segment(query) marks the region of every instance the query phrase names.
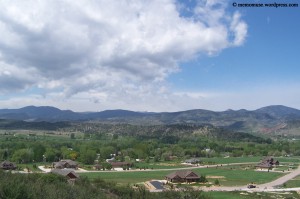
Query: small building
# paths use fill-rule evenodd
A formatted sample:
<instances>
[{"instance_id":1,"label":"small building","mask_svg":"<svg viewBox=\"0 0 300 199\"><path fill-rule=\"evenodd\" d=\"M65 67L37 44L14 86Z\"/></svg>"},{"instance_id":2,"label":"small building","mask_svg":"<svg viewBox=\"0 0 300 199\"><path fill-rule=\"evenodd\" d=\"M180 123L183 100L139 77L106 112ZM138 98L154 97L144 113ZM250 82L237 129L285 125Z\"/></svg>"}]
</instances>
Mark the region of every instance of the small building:
<instances>
[{"instance_id":1,"label":"small building","mask_svg":"<svg viewBox=\"0 0 300 199\"><path fill-rule=\"evenodd\" d=\"M17 167L15 164L9 161L4 161L0 164L0 168L6 170L15 170Z\"/></svg>"},{"instance_id":2,"label":"small building","mask_svg":"<svg viewBox=\"0 0 300 199\"><path fill-rule=\"evenodd\" d=\"M65 160L61 160L58 162L54 162L53 164L53 168L58 169L70 168L74 169L78 169L78 163L72 160L66 159Z\"/></svg>"},{"instance_id":3,"label":"small building","mask_svg":"<svg viewBox=\"0 0 300 199\"><path fill-rule=\"evenodd\" d=\"M265 169L271 169L275 166L278 166L279 165L279 161L277 160L275 160L271 157L265 157L265 158L261 160L261 162L256 165L256 168Z\"/></svg>"},{"instance_id":4,"label":"small building","mask_svg":"<svg viewBox=\"0 0 300 199\"><path fill-rule=\"evenodd\" d=\"M132 163L124 162L110 162L110 163L112 166L112 168L124 168L122 167L128 168L132 166Z\"/></svg>"},{"instance_id":5,"label":"small building","mask_svg":"<svg viewBox=\"0 0 300 199\"><path fill-rule=\"evenodd\" d=\"M193 158L185 160L185 163L190 164L197 164L201 163L201 162L200 158Z\"/></svg>"},{"instance_id":6,"label":"small building","mask_svg":"<svg viewBox=\"0 0 300 199\"><path fill-rule=\"evenodd\" d=\"M52 168L51 173L60 175L66 177L68 182L72 184L76 181L75 180L79 178L79 177L75 172L73 169L53 169Z\"/></svg>"},{"instance_id":7,"label":"small building","mask_svg":"<svg viewBox=\"0 0 300 199\"><path fill-rule=\"evenodd\" d=\"M182 171L177 171L170 174L166 176L165 177L166 180L170 182L176 183L177 182L185 182L189 183L191 182L195 182L199 181L200 177L194 172L190 170L180 170Z\"/></svg>"}]
</instances>

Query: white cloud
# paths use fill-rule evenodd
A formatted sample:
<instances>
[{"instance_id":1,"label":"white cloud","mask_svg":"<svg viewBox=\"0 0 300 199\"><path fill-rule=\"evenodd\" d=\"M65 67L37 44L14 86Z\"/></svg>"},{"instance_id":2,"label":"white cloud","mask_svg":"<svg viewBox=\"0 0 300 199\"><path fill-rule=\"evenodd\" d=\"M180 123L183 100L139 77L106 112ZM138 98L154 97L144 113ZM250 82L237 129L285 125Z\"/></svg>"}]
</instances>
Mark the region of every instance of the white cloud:
<instances>
[{"instance_id":1,"label":"white cloud","mask_svg":"<svg viewBox=\"0 0 300 199\"><path fill-rule=\"evenodd\" d=\"M63 102L79 95L94 102L103 102L112 106L131 104L139 109L149 103L149 109L153 109L154 101L160 107L161 100L170 97L165 80L172 73L179 71L179 62L188 60L202 54L212 54L217 53L228 47L241 45L246 37L247 27L238 13L227 13L225 1L199 1L193 12L192 16L187 17L181 16L173 0L153 0L149 1L137 0L104 1L54 0L27 1L19 0L2 0L0 4L0 72L0 92L13 94L17 91L33 88L44 89L43 96L50 100L54 89L61 92L57 97ZM102 108L109 105L101 104ZM33 100L32 104L39 103ZM137 105L138 100L141 105Z\"/></svg>"}]
</instances>

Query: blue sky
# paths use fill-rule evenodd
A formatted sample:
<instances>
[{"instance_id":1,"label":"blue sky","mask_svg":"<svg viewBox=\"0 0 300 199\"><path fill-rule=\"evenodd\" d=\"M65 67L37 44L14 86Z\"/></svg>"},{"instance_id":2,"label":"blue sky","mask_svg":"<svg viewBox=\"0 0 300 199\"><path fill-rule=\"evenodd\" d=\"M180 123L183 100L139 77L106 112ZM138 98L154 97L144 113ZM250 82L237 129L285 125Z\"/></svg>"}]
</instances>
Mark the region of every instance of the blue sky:
<instances>
[{"instance_id":1,"label":"blue sky","mask_svg":"<svg viewBox=\"0 0 300 199\"><path fill-rule=\"evenodd\" d=\"M202 56L194 60L181 64L182 68L181 72L170 76L170 80L175 88L195 90L201 89L214 90L241 90L263 86L278 86L284 84L290 84L299 83L299 76L300 72L299 63L300 41L300 24L299 20L300 15L299 8L240 8L238 9L242 14L243 18L248 26L248 34L245 42L241 47L227 49L216 55L212 56Z\"/></svg>"},{"instance_id":2,"label":"blue sky","mask_svg":"<svg viewBox=\"0 0 300 199\"><path fill-rule=\"evenodd\" d=\"M70 109L76 111L94 111L110 109L128 109L138 111L177 111L191 109L206 109L220 111L228 109L256 109L263 106L280 104L300 109L299 68L300 36L299 8L240 8L232 6L233 1L215 0L175 1L171 0L135 1L120 1L116 2L101 0L84 2L75 0L71 2L66 0L42 1L13 1L5 0L0 2L0 108L17 108L30 105L43 106L55 106L62 109ZM234 1L239 3L274 3L268 0L260 1ZM295 3L283 1L278 3Z\"/></svg>"}]
</instances>

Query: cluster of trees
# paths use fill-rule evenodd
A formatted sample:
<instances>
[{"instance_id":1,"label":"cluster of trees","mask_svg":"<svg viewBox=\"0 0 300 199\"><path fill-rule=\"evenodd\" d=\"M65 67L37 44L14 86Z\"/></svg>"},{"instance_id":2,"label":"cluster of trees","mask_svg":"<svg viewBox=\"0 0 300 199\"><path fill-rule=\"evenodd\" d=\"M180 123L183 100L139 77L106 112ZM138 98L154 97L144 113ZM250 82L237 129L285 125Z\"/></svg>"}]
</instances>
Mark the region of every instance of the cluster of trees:
<instances>
[{"instance_id":1,"label":"cluster of trees","mask_svg":"<svg viewBox=\"0 0 300 199\"><path fill-rule=\"evenodd\" d=\"M10 160L17 163L46 162L54 162L63 159L72 159L88 165L94 164L95 160L99 162L105 162L105 159L112 158L111 154L115 154L118 161L130 161L136 159L143 159L147 162L152 161L156 162L161 161L167 161L174 158L183 159L193 157L215 157L224 155L237 156L246 156L250 155L259 156L265 156L269 155L278 156L291 154L300 156L299 141L287 141L257 142L231 141L215 138L206 137L202 135L192 134L191 136L179 137L170 133L159 138L151 138L117 135L102 135L102 139L94 139L98 134L93 134L87 139L76 139L76 135L71 134L71 138L60 140L51 139L41 136L34 139L28 138L24 143L24 137L9 135L2 135L0 138L0 160Z\"/></svg>"},{"instance_id":2,"label":"cluster of trees","mask_svg":"<svg viewBox=\"0 0 300 199\"><path fill-rule=\"evenodd\" d=\"M117 186L117 184L113 182L106 182L99 178L91 181L86 178L81 178L72 185L68 184L64 177L53 174L32 174L28 175L20 174L12 174L9 172L0 171L0 198L29 199L39 199L43 198L52 199L84 199L88 198L92 199L107 198L137 199L142 198L147 199L162 198L176 198L180 199L186 198L205 199L209 197L202 192L197 191L187 188L183 189L183 192L169 191L158 193L151 193L147 191L142 187L137 187L134 189L128 186Z\"/></svg>"}]
</instances>

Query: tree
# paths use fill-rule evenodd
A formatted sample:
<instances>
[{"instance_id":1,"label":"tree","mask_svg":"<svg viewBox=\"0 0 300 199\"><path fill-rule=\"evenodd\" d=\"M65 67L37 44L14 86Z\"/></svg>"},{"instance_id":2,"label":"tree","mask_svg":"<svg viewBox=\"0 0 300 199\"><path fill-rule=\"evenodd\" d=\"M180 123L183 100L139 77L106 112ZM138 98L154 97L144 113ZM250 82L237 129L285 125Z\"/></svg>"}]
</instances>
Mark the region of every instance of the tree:
<instances>
[{"instance_id":1,"label":"tree","mask_svg":"<svg viewBox=\"0 0 300 199\"><path fill-rule=\"evenodd\" d=\"M93 164L97 156L96 152L95 150L87 149L88 150L84 150L80 152L80 159L82 163L87 164Z\"/></svg>"},{"instance_id":2,"label":"tree","mask_svg":"<svg viewBox=\"0 0 300 199\"><path fill-rule=\"evenodd\" d=\"M33 161L33 153L32 149L18 149L20 150L16 150L13 155L12 160L19 163L28 163Z\"/></svg>"},{"instance_id":3,"label":"tree","mask_svg":"<svg viewBox=\"0 0 300 199\"><path fill-rule=\"evenodd\" d=\"M218 186L220 185L220 183L218 179L215 179L214 184Z\"/></svg>"},{"instance_id":4,"label":"tree","mask_svg":"<svg viewBox=\"0 0 300 199\"><path fill-rule=\"evenodd\" d=\"M208 180L207 180L205 175L201 175L199 181L199 182L204 183L208 182Z\"/></svg>"}]
</instances>

